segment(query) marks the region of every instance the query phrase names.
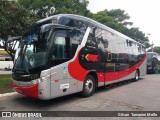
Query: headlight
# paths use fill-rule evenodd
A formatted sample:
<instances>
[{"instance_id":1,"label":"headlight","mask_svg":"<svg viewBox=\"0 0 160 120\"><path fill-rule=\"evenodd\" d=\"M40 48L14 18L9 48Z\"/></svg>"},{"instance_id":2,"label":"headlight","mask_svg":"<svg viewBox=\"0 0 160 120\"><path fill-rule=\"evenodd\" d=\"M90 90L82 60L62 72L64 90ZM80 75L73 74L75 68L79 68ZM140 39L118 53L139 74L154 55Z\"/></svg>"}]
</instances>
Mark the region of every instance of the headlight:
<instances>
[{"instance_id":1,"label":"headlight","mask_svg":"<svg viewBox=\"0 0 160 120\"><path fill-rule=\"evenodd\" d=\"M32 85L33 84L37 84L37 79L35 80L31 80Z\"/></svg>"},{"instance_id":2,"label":"headlight","mask_svg":"<svg viewBox=\"0 0 160 120\"><path fill-rule=\"evenodd\" d=\"M37 84L42 82L48 79L49 78L51 77L49 76L44 76L46 77L42 77L34 80L31 80L31 84Z\"/></svg>"}]
</instances>

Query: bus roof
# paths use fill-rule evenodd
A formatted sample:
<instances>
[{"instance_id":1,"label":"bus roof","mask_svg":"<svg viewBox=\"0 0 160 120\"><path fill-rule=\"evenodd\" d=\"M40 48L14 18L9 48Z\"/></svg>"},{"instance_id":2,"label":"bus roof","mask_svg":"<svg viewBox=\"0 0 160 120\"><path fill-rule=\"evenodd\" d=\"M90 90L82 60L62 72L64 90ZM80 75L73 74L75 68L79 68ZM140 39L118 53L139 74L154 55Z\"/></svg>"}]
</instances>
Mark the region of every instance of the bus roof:
<instances>
[{"instance_id":1,"label":"bus roof","mask_svg":"<svg viewBox=\"0 0 160 120\"><path fill-rule=\"evenodd\" d=\"M54 18L59 19L61 17L67 17L73 19L79 20L90 24L91 25L95 26L108 31L112 33L122 37L129 40L133 41L143 46L144 46L144 45L127 36L113 29L98 22L89 18L83 16L72 14L56 14L58 15L51 16L38 21L37 23L40 23L46 21L56 19Z\"/></svg>"}]
</instances>

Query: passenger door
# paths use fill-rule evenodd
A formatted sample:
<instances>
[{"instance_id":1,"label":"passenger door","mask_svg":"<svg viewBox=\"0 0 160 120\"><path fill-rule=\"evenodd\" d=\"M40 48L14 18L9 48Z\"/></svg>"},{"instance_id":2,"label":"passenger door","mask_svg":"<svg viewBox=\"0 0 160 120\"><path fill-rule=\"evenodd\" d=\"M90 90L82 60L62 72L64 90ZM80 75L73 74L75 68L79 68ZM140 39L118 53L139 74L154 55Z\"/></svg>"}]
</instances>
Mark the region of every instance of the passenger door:
<instances>
[{"instance_id":1,"label":"passenger door","mask_svg":"<svg viewBox=\"0 0 160 120\"><path fill-rule=\"evenodd\" d=\"M56 37L55 38L55 43L52 48L53 50L51 56L51 65L54 67L51 67L51 98L53 98L65 95L72 93L77 92L77 81L72 79L68 72L68 66L70 59L71 61L72 55L71 57L72 50L71 41L70 37L67 36L65 30L64 32L63 30L58 32Z\"/></svg>"}]
</instances>

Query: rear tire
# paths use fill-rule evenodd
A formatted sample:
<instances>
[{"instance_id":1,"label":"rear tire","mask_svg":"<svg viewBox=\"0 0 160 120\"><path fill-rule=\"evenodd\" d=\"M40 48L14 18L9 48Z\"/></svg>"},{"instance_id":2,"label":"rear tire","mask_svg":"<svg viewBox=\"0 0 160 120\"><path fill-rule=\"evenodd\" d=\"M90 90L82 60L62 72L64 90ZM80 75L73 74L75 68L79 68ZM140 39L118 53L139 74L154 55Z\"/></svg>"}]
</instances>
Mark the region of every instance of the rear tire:
<instances>
[{"instance_id":1,"label":"rear tire","mask_svg":"<svg viewBox=\"0 0 160 120\"><path fill-rule=\"evenodd\" d=\"M81 94L83 97L87 97L92 96L95 91L95 87L96 89L95 84L95 80L93 76L89 75L86 76L88 77L86 77L83 85L83 89L81 93Z\"/></svg>"}]
</instances>

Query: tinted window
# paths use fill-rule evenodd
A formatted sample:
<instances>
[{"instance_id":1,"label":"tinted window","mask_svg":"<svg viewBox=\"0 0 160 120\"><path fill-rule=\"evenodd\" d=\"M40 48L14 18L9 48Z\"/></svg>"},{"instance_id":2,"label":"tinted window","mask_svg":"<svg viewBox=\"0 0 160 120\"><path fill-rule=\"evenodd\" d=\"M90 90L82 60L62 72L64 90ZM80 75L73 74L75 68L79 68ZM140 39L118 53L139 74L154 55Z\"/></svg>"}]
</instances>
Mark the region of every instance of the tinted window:
<instances>
[{"instance_id":1,"label":"tinted window","mask_svg":"<svg viewBox=\"0 0 160 120\"><path fill-rule=\"evenodd\" d=\"M97 29L95 33L97 44L98 42L98 48L99 48L104 51L107 51L108 50L108 46L109 42L108 44L107 32L106 31L101 29Z\"/></svg>"},{"instance_id":2,"label":"tinted window","mask_svg":"<svg viewBox=\"0 0 160 120\"><path fill-rule=\"evenodd\" d=\"M88 37L86 45L87 48L97 48L97 45L94 34L93 35L93 30L91 30Z\"/></svg>"},{"instance_id":3,"label":"tinted window","mask_svg":"<svg viewBox=\"0 0 160 120\"><path fill-rule=\"evenodd\" d=\"M63 63L66 61L67 61L74 57L75 53L77 50L78 45L81 43L83 37L83 33L81 33L81 31L73 29L74 30L57 30L55 35L54 42L52 49L52 54L51 56L52 62L55 66L56 65Z\"/></svg>"},{"instance_id":4,"label":"tinted window","mask_svg":"<svg viewBox=\"0 0 160 120\"><path fill-rule=\"evenodd\" d=\"M76 27L78 29L82 32L85 32L87 28L87 24L85 24L81 21L80 20L76 20L65 17L61 17L58 22L60 24L72 27Z\"/></svg>"}]
</instances>

